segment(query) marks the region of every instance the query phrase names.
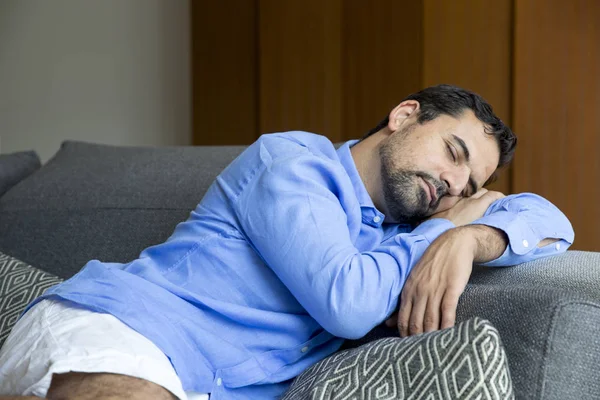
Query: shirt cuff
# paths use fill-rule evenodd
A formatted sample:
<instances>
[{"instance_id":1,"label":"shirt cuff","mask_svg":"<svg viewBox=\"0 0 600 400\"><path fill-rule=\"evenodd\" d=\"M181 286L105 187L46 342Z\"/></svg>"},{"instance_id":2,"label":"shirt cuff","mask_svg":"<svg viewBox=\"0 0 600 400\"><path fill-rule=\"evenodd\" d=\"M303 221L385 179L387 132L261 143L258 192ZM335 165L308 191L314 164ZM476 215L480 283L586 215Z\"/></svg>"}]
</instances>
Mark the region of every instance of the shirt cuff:
<instances>
[{"instance_id":1,"label":"shirt cuff","mask_svg":"<svg viewBox=\"0 0 600 400\"><path fill-rule=\"evenodd\" d=\"M410 233L416 235L421 235L431 244L435 239L448 230L456 227L451 221L446 219L440 218L433 218L422 223Z\"/></svg>"},{"instance_id":2,"label":"shirt cuff","mask_svg":"<svg viewBox=\"0 0 600 400\"><path fill-rule=\"evenodd\" d=\"M509 211L498 211L481 218L473 222L472 224L484 225L496 228L505 232L508 238L510 248L515 255L524 255L535 249L538 244L542 239L531 229L531 227L516 214ZM504 254L505 256L508 250L508 246Z\"/></svg>"}]
</instances>

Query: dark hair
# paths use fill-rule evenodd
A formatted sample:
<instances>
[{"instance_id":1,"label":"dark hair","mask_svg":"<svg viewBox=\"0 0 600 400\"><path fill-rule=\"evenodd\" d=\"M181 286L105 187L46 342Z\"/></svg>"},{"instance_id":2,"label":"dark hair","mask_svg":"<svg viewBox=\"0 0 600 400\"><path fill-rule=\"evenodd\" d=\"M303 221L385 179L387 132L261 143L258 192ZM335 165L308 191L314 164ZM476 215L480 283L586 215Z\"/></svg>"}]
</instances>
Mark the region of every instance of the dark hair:
<instances>
[{"instance_id":1,"label":"dark hair","mask_svg":"<svg viewBox=\"0 0 600 400\"><path fill-rule=\"evenodd\" d=\"M503 123L494 113L490 104L477 94L455 86L443 84L426 88L401 100L415 100L419 102L420 108L417 122L421 124L433 120L441 115L449 115L453 117L458 117L467 109L472 110L477 118L486 125L486 133L494 136L499 146L500 154L498 169L510 163L513 157L517 142L517 138L510 128ZM377 125L367 133L363 139L379 131L387 126L389 122L389 115ZM492 180L496 177L494 173Z\"/></svg>"}]
</instances>

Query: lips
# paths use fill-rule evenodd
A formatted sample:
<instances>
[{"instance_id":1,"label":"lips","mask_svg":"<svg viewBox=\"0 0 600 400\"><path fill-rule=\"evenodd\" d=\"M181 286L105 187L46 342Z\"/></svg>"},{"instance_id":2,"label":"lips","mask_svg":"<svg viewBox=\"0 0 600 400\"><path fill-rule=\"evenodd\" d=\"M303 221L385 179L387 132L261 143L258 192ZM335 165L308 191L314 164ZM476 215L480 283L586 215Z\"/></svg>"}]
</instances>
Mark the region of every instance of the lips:
<instances>
[{"instance_id":1,"label":"lips","mask_svg":"<svg viewBox=\"0 0 600 400\"><path fill-rule=\"evenodd\" d=\"M430 207L433 207L437 200L437 196L436 189L429 181L423 178L422 177L423 180L426 184L429 190L430 198L431 199L430 203Z\"/></svg>"}]
</instances>

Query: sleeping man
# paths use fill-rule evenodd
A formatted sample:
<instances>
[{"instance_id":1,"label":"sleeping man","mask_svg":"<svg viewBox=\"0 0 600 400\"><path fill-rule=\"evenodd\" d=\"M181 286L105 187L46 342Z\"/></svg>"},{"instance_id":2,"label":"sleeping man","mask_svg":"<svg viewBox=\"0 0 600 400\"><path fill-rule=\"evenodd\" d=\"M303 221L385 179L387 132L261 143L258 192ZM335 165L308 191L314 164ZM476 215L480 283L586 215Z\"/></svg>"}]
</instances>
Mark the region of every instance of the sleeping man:
<instances>
[{"instance_id":1,"label":"sleeping man","mask_svg":"<svg viewBox=\"0 0 600 400\"><path fill-rule=\"evenodd\" d=\"M534 194L504 195L483 188L513 156L517 138L479 95L453 86L443 85L424 89L403 99L364 139L349 141L337 149L327 138L302 131L263 135L219 175L188 220L179 224L167 242L145 249L136 260L123 264L91 260L76 276L52 288L28 306L0 352L0 400L9 396L34 396L64 399L275 399L283 394L295 376L340 348L345 338L359 338L384 321L397 325L402 337L454 326L457 303L475 263L491 266L508 266L564 252L575 238L568 219L548 201Z\"/></svg>"}]
</instances>

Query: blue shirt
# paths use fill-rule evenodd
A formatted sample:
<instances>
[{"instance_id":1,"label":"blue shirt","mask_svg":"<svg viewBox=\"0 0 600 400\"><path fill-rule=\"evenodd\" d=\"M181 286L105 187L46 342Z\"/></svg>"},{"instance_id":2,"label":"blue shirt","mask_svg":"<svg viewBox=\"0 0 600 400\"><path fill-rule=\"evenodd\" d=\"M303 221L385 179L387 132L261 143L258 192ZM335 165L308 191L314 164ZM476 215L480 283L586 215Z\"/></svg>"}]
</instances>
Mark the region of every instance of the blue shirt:
<instances>
[{"instance_id":1,"label":"blue shirt","mask_svg":"<svg viewBox=\"0 0 600 400\"><path fill-rule=\"evenodd\" d=\"M376 209L359 176L350 152L351 140L337 150L327 138L304 132L289 132L262 136L221 173L187 221L180 223L165 243L145 249L136 260L126 264L91 261L75 276L49 290L39 299L58 296L96 311L110 313L152 341L168 356L186 391L211 393L211 400L276 398L286 390L291 380L311 365L338 350L345 338L359 338L386 319L396 308L399 294L410 271L433 240L455 225L444 219L430 219L414 229L407 225L383 224L384 215ZM496 227L507 233L510 243L503 255L488 265L512 265L565 251L575 237L567 217L545 199L530 193L505 197L494 203L478 223ZM543 248L537 248L538 241L547 237L558 238L558 242Z\"/></svg>"}]
</instances>

